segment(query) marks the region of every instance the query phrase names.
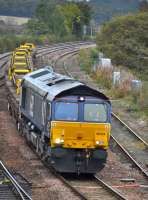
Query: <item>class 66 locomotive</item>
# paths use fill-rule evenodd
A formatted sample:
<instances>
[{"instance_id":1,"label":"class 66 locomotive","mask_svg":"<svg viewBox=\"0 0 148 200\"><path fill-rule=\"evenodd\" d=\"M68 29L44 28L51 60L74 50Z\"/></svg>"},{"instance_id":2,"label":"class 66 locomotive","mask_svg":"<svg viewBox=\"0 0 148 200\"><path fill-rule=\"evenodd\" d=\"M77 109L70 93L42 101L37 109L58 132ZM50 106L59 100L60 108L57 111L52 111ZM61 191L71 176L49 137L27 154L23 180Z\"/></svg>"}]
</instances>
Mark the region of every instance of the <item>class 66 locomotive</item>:
<instances>
[{"instance_id":1,"label":"class 66 locomotive","mask_svg":"<svg viewBox=\"0 0 148 200\"><path fill-rule=\"evenodd\" d=\"M111 124L111 104L108 98L102 93L87 86L83 83L66 76L55 73L51 68L47 67L25 75L22 81L21 91L20 110L19 122L21 130L28 140L32 143L36 150L56 171L64 173L91 173L91 174L95 173L104 166L107 156L107 151L109 143Z\"/></svg>"}]
</instances>

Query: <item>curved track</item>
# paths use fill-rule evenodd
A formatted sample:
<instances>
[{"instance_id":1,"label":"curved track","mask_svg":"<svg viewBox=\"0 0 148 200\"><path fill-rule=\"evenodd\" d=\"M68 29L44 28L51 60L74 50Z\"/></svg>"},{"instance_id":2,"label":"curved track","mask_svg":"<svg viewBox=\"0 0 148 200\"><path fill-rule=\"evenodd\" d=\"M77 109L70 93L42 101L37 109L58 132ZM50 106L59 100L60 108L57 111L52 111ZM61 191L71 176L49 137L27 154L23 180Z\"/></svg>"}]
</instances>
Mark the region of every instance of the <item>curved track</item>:
<instances>
[{"instance_id":1,"label":"curved track","mask_svg":"<svg viewBox=\"0 0 148 200\"><path fill-rule=\"evenodd\" d=\"M113 113L113 121L112 138L118 147L119 147L120 147L120 152L122 149L122 154L128 158L127 162L130 162L134 164L139 170L139 172L142 172L146 178L146 180L143 176L143 179L145 179L144 183L147 185L147 180L146 182L147 177L147 173L146 170L143 169L143 164L141 163L145 163L145 164L145 168L146 166L147 161L145 162L145 159L147 159L147 143L140 138L137 133L134 132ZM78 79L85 82L86 83L91 84L87 76L88 75L86 75L78 69L77 71L76 67L73 72L73 68L66 67L63 60L63 64L58 64L59 60L60 60L64 57L70 57L76 54L78 52L68 52L70 53L65 53L54 60L54 62L56 66L54 67L56 71L61 73L66 74L72 77L74 77L75 74L77 74L77 79ZM136 144L137 141L134 140L132 143L130 140L130 138L135 138L140 141L142 148L136 148L131 150L131 144L137 145ZM121 140L126 136L125 132L127 133L127 137L130 137L125 140L125 143ZM128 149L124 144L128 144L130 148ZM135 157L132 155L134 154L133 151L135 151ZM138 149L138 153L137 155L136 151ZM118 127L116 130L115 127L118 126ZM118 152L119 152L119 148L118 148ZM121 132L121 134L118 133ZM138 160L139 162L136 161ZM116 118L116 122L115 120ZM120 139L119 137L120 135ZM143 147L144 145L144 149Z\"/></svg>"},{"instance_id":2,"label":"curved track","mask_svg":"<svg viewBox=\"0 0 148 200\"><path fill-rule=\"evenodd\" d=\"M116 143L121 147L125 154L131 155L130 156L130 157L141 171L143 172L146 177L148 177L148 171L147 173L148 167L147 169L148 161L148 143L140 137L138 133L135 132L124 122L114 113L112 113L112 132L111 136ZM72 69L67 68L63 63L62 69L57 69L58 67L56 69L56 71L65 73L67 75L74 77L74 76L76 72L77 71L73 72ZM90 81L86 78L88 78L82 71L81 73L78 69L77 73L77 77L80 81L90 84ZM68 55L68 52L67 54L61 55L59 59L58 57L58 60L55 60L55 63L64 56ZM69 55L75 55L75 52L69 52ZM81 74L82 72L84 77L82 80L82 74Z\"/></svg>"},{"instance_id":3,"label":"curved track","mask_svg":"<svg viewBox=\"0 0 148 200\"><path fill-rule=\"evenodd\" d=\"M1 183L0 188L0 199L5 200L13 200L17 199L26 200L31 200L30 194L27 193L16 180L6 167L2 162L1 160L0 163L0 176L2 185Z\"/></svg>"},{"instance_id":4,"label":"curved track","mask_svg":"<svg viewBox=\"0 0 148 200\"><path fill-rule=\"evenodd\" d=\"M124 152L128 155L128 157L132 159L136 165L143 173L147 178L148 176L148 165L147 167L148 161L148 145L146 141L145 141L136 133L129 127L120 119L113 113L112 116L112 121L113 123L112 130L113 128L112 135L113 140L117 140L116 141Z\"/></svg>"},{"instance_id":5,"label":"curved track","mask_svg":"<svg viewBox=\"0 0 148 200\"><path fill-rule=\"evenodd\" d=\"M113 128L112 133L113 137L112 138L116 143L129 158L145 175L147 178L147 161L143 160L147 158L147 143L139 138L138 134L134 132L123 122L114 114L113 115ZM93 83L91 79L86 75L82 72L80 71L79 67L73 70L73 68L69 69L70 68L65 65L64 60L62 66L59 67L58 62L64 58L70 57L76 54L77 54L81 47L82 48L88 48L88 46L95 45L91 43L83 44L85 43L77 44L71 44L73 43L63 44L63 43L59 45L58 44L49 46L42 48L41 47L38 51L37 59L39 60L39 64L40 66L50 63L50 64L54 64L54 67L57 72L66 74L71 76L72 77L76 77L82 81L86 82L87 84L92 85ZM122 196L118 197L120 196L115 196L109 192L108 191L106 195L105 192L106 191L110 189L105 189L102 186L101 187L95 179L99 177L94 177L94 180L91 180L89 186L87 187L85 186L86 182L83 180L84 181L79 180L78 183L74 182L71 180L66 180L64 179L67 184L71 187L78 192L83 199L92 199L103 198L104 194L105 199L112 199L116 198L123 199L128 199ZM94 185L92 189L97 190L95 194L96 195L89 196L92 192L89 187L93 184L95 184ZM5 66L9 59L9 55L7 55L2 59L4 62L3 66ZM89 192L87 195L86 192L86 188ZM123 142L123 137L125 137L125 142ZM102 196L98 196L101 194L99 193L102 193ZM128 144L133 144L132 146ZM102 192L100 191L103 191L104 190L103 194ZM108 184L106 184L107 188ZM120 129L120 134L119 132ZM131 142L126 142L129 141ZM112 189L114 188L109 188Z\"/></svg>"}]
</instances>

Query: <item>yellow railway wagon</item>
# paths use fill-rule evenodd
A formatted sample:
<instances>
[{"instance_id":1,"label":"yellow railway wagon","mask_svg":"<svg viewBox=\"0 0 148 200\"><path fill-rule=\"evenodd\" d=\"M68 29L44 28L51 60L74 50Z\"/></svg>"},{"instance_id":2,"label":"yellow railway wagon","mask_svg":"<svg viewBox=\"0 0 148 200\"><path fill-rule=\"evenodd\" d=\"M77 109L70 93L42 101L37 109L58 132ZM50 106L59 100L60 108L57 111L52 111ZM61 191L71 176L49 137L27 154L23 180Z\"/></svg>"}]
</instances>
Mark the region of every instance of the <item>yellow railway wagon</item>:
<instances>
[{"instance_id":1,"label":"yellow railway wagon","mask_svg":"<svg viewBox=\"0 0 148 200\"><path fill-rule=\"evenodd\" d=\"M21 44L21 47L16 49L12 54L12 56L10 64L8 71L8 76L9 80L12 80L14 85L15 85L16 89L16 93L19 94L20 92L20 88L22 77L26 74L33 71L33 67L31 54L30 52L31 50L29 46L22 46Z\"/></svg>"}]
</instances>

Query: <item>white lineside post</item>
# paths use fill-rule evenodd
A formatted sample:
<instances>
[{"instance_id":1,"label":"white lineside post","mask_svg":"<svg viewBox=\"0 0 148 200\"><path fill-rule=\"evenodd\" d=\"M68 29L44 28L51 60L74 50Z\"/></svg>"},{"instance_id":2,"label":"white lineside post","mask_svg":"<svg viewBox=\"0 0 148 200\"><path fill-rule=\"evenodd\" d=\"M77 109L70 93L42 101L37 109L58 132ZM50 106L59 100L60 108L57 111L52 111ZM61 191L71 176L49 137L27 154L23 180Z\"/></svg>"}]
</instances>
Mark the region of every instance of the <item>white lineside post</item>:
<instances>
[{"instance_id":1,"label":"white lineside post","mask_svg":"<svg viewBox=\"0 0 148 200\"><path fill-rule=\"evenodd\" d=\"M121 75L120 71L116 72L117 71L113 72L113 84L114 86L120 83Z\"/></svg>"}]
</instances>

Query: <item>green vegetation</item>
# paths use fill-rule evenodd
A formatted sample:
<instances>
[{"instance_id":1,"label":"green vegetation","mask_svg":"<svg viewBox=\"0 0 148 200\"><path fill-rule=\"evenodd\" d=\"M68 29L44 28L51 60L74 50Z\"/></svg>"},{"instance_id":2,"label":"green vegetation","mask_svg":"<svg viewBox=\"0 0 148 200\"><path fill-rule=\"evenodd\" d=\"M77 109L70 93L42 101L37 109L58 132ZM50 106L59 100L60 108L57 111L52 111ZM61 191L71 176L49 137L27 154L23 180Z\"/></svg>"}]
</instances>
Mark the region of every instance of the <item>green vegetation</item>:
<instances>
[{"instance_id":1,"label":"green vegetation","mask_svg":"<svg viewBox=\"0 0 148 200\"><path fill-rule=\"evenodd\" d=\"M97 44L99 51L103 52L106 56L111 58L114 64L118 65L122 65L127 67L133 71L137 73L138 76L142 79L148 80L148 12L143 12L145 13L139 13L135 15L131 15L114 18L113 20L103 26L100 33L98 33L97 38Z\"/></svg>"},{"instance_id":2,"label":"green vegetation","mask_svg":"<svg viewBox=\"0 0 148 200\"><path fill-rule=\"evenodd\" d=\"M113 68L103 67L99 66L97 62L98 62L98 51L95 49L84 49L86 50L81 50L79 54L79 62L81 69L91 76L94 81L98 84L99 88L102 88L108 96L112 99L117 99L119 100L118 104L122 103L121 104L121 108L125 110L129 110L132 114L140 116L143 116L144 118L148 116L148 82L143 82L142 84L142 88L138 90L134 90L131 86L131 82L134 78L134 77L130 72L130 71L125 72L125 69L120 67L120 71L122 72L122 70L125 77L118 83L119 84L113 85L113 71L116 71L118 67ZM96 65L96 69L94 72L93 70L95 64ZM116 108L116 100L114 104L114 101L113 104Z\"/></svg>"},{"instance_id":3,"label":"green vegetation","mask_svg":"<svg viewBox=\"0 0 148 200\"><path fill-rule=\"evenodd\" d=\"M32 35L45 35L45 34L49 35L54 38L54 39L59 40L66 38L81 38L81 37L83 33L83 25L88 25L91 18L91 10L89 6L85 3L81 2L82 3L76 3L61 1L58 3L54 0L42 0L38 5L35 12L35 17L29 21L28 26L29 30Z\"/></svg>"},{"instance_id":4,"label":"green vegetation","mask_svg":"<svg viewBox=\"0 0 148 200\"><path fill-rule=\"evenodd\" d=\"M39 1L40 0L0 0L0 15L17 16L30 17L32 16L37 5Z\"/></svg>"},{"instance_id":5,"label":"green vegetation","mask_svg":"<svg viewBox=\"0 0 148 200\"><path fill-rule=\"evenodd\" d=\"M148 11L148 1L146 0L141 0L140 3L140 7L139 5L140 11L144 11L144 12Z\"/></svg>"},{"instance_id":6,"label":"green vegetation","mask_svg":"<svg viewBox=\"0 0 148 200\"><path fill-rule=\"evenodd\" d=\"M8 25L3 22L1 22L0 25L0 53L3 53L14 50L14 48L18 47L21 44L27 41L30 42L32 42L36 44L43 44L44 42L44 37L33 36L28 34L26 31L26 26L24 25L20 26L14 25Z\"/></svg>"},{"instance_id":7,"label":"green vegetation","mask_svg":"<svg viewBox=\"0 0 148 200\"><path fill-rule=\"evenodd\" d=\"M98 55L98 52L95 48L93 49L89 50L91 49L80 50L79 57L79 62L81 69L87 72L87 74L90 74L92 71L92 66L94 65L95 61L96 60Z\"/></svg>"},{"instance_id":8,"label":"green vegetation","mask_svg":"<svg viewBox=\"0 0 148 200\"><path fill-rule=\"evenodd\" d=\"M91 6L93 7L94 17L98 24L104 23L105 21L109 21L112 17L119 16L134 12L138 10L139 2L139 0L105 0L91 0L90 3Z\"/></svg>"},{"instance_id":9,"label":"green vegetation","mask_svg":"<svg viewBox=\"0 0 148 200\"><path fill-rule=\"evenodd\" d=\"M0 53L4 53L9 51L13 51L16 47L20 46L20 44L22 44L26 42L32 42L36 44L43 44L44 40L44 38L40 37L36 37L28 36L24 34L19 35L11 34L12 35L8 34L6 35L0 35Z\"/></svg>"},{"instance_id":10,"label":"green vegetation","mask_svg":"<svg viewBox=\"0 0 148 200\"><path fill-rule=\"evenodd\" d=\"M91 76L101 88L106 88L110 89L111 88L112 80L112 69L106 68L100 68L95 70L95 72L93 68L96 67L94 66L98 67L98 55L99 53L97 49L95 48L91 48L93 49L82 49L79 54L79 62L81 69Z\"/></svg>"},{"instance_id":11,"label":"green vegetation","mask_svg":"<svg viewBox=\"0 0 148 200\"><path fill-rule=\"evenodd\" d=\"M91 11L89 6L85 3L68 3L63 0L40 0L38 5L35 11L35 16L29 21L27 25L18 26L12 25L8 25L3 22L0 22L0 53L13 50L17 46L25 41L32 42L36 44L47 44L55 42L68 41L80 39L82 35L83 25L89 24L91 16ZM27 0L29 1L25 1L24 6L28 3L32 1ZM3 5L7 2L8 4L13 3L8 1L1 5ZM16 4L17 0L16 0L12 2L15 4Z\"/></svg>"},{"instance_id":12,"label":"green vegetation","mask_svg":"<svg viewBox=\"0 0 148 200\"><path fill-rule=\"evenodd\" d=\"M107 21L113 16L126 14L130 12L135 12L133 11L137 10L139 1L137 0L111 0L107 1L101 0L91 0L89 4L89 5L93 7L94 17L98 23L101 23L107 20ZM40 0L0 0L0 15L18 16L29 17L33 16L36 8ZM66 2L63 0L58 0L60 1L55 0L57 3L58 4L62 2Z\"/></svg>"}]
</instances>

